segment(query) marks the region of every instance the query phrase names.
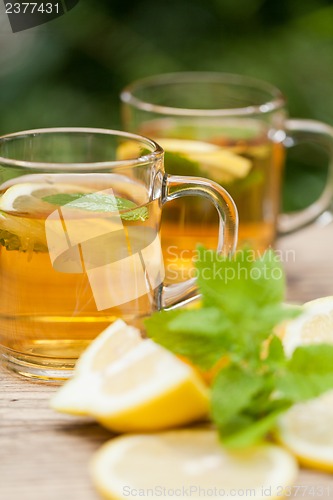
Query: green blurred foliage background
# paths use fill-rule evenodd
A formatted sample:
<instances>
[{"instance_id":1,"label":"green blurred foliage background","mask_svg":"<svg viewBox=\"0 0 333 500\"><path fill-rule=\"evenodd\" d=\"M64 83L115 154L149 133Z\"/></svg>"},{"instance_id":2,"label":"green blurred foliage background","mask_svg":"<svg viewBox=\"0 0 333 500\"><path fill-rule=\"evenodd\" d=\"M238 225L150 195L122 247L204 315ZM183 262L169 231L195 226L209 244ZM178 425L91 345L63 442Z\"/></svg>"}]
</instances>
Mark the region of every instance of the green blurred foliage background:
<instances>
[{"instance_id":1,"label":"green blurred foliage background","mask_svg":"<svg viewBox=\"0 0 333 500\"><path fill-rule=\"evenodd\" d=\"M135 1L123 0L81 0L75 8L64 16L38 28L12 34L2 7L0 21L0 134L30 128L54 126L90 126L120 128L120 120L118 95L123 86L135 79L157 73L192 70L208 70L239 73L262 78L278 86L287 97L291 116L318 119L333 125L333 2L329 0L149 0ZM325 176L326 156L308 148L307 152L294 150L288 163L284 204L287 209L297 209L312 200L321 191ZM313 163L319 164L319 168L313 169Z\"/></svg>"}]
</instances>

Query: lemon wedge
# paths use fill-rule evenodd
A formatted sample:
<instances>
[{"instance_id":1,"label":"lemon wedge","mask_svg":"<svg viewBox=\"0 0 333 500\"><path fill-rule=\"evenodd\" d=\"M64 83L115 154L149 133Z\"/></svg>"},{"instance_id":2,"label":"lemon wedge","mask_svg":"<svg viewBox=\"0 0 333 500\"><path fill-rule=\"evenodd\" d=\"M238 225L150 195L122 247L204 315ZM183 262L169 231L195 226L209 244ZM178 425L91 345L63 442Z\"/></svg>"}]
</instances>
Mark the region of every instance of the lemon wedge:
<instances>
[{"instance_id":1,"label":"lemon wedge","mask_svg":"<svg viewBox=\"0 0 333 500\"><path fill-rule=\"evenodd\" d=\"M323 470L333 471L333 391L328 391L319 397L304 403L298 403L279 419L277 434L278 440L296 456L302 464ZM333 296L317 299L303 305L303 314L286 324L282 340L286 351L290 356L298 346L319 343L333 343Z\"/></svg>"},{"instance_id":2,"label":"lemon wedge","mask_svg":"<svg viewBox=\"0 0 333 500\"><path fill-rule=\"evenodd\" d=\"M250 496L257 500L275 498L283 495L284 489L292 485L296 478L298 470L296 461L288 452L274 445L259 446L242 452L229 452L222 447L215 431L207 429L191 429L147 435L136 435L119 437L105 444L95 455L91 464L91 475L96 488L105 499L119 500L139 496L152 498L167 497L191 498L196 500L208 497L214 498L231 497L238 499Z\"/></svg>"},{"instance_id":3,"label":"lemon wedge","mask_svg":"<svg viewBox=\"0 0 333 500\"><path fill-rule=\"evenodd\" d=\"M76 364L75 369L74 377L66 382L55 395L51 401L51 406L58 411L75 415L87 415L91 413L91 401L94 397L95 386L100 384L100 379L109 365L122 358L136 346L143 341L139 331L135 328L129 326L121 320L117 320L97 337L82 354Z\"/></svg>"},{"instance_id":4,"label":"lemon wedge","mask_svg":"<svg viewBox=\"0 0 333 500\"><path fill-rule=\"evenodd\" d=\"M51 406L56 410L73 414L89 414L106 427L117 432L152 431L174 427L205 418L208 413L208 399L207 388L194 369L160 346L148 339L141 339L139 331L118 320L93 341L78 362L73 378L63 386L51 401Z\"/></svg>"}]
</instances>

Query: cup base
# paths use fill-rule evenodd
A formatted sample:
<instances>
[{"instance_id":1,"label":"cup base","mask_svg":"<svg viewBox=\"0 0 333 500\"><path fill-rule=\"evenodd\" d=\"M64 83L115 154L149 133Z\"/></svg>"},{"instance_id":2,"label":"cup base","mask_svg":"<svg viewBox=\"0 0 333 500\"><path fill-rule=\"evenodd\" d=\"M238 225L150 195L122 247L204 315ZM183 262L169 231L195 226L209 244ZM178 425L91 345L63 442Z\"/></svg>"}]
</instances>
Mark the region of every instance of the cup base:
<instances>
[{"instance_id":1,"label":"cup base","mask_svg":"<svg viewBox=\"0 0 333 500\"><path fill-rule=\"evenodd\" d=\"M8 370L18 375L31 380L55 384L60 384L72 376L75 364L78 359L56 359L52 358L46 359L31 355L21 354L6 348L1 348L1 355L3 366Z\"/></svg>"}]
</instances>

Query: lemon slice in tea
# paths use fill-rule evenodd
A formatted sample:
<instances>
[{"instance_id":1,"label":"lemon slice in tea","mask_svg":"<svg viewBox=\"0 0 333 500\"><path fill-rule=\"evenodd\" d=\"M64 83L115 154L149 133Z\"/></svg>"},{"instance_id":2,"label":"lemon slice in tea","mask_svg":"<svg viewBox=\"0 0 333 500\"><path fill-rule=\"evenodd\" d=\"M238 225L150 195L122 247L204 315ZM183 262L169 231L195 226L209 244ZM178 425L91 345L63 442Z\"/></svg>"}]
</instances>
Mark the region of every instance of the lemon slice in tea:
<instances>
[{"instance_id":1,"label":"lemon slice in tea","mask_svg":"<svg viewBox=\"0 0 333 500\"><path fill-rule=\"evenodd\" d=\"M234 153L225 148L220 147L216 145L201 141L164 138L155 139L166 152L180 154L188 160L200 164L202 174L210 178L215 179L220 182L229 182L246 177L252 168L252 161ZM166 170L168 171L167 159L166 161Z\"/></svg>"},{"instance_id":2,"label":"lemon slice in tea","mask_svg":"<svg viewBox=\"0 0 333 500\"><path fill-rule=\"evenodd\" d=\"M10 185L0 197L0 238L6 247L12 250L19 249L24 251L33 249L47 252L47 245L45 231L45 218L56 208L42 199L43 197L58 193L89 192L89 190L83 187L64 183L51 185L51 183L37 181L35 182L21 182ZM15 182L15 179L9 182Z\"/></svg>"}]
</instances>

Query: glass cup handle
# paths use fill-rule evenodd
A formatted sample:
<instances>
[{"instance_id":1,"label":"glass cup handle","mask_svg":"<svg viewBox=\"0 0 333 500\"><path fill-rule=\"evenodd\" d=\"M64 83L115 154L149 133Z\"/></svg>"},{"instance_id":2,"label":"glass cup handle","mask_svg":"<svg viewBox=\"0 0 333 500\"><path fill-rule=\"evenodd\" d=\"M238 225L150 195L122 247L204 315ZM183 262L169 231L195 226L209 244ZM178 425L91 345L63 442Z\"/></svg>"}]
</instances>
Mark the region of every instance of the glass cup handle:
<instances>
[{"instance_id":1,"label":"glass cup handle","mask_svg":"<svg viewBox=\"0 0 333 500\"><path fill-rule=\"evenodd\" d=\"M333 218L332 206L333 198L333 127L318 121L312 120L295 119L286 121L286 136L284 140L284 145L289 148L302 142L310 142L318 144L329 153L329 167L327 179L325 187L320 196L314 203L304 209L291 214L281 214L278 219L278 235L284 235L289 234L316 221L323 214L327 215L324 223L332 222Z\"/></svg>"},{"instance_id":2,"label":"glass cup handle","mask_svg":"<svg viewBox=\"0 0 333 500\"><path fill-rule=\"evenodd\" d=\"M219 226L217 251L226 255L231 255L235 250L237 245L238 227L238 214L236 206L233 200L226 190L216 183L207 179L198 177L184 176L165 175L163 183L162 196L162 204L184 196L200 196L210 200L217 210L219 217ZM173 284L163 287L159 308L169 308L178 307L184 304L198 296L198 290L195 277L181 283Z\"/></svg>"}]
</instances>

